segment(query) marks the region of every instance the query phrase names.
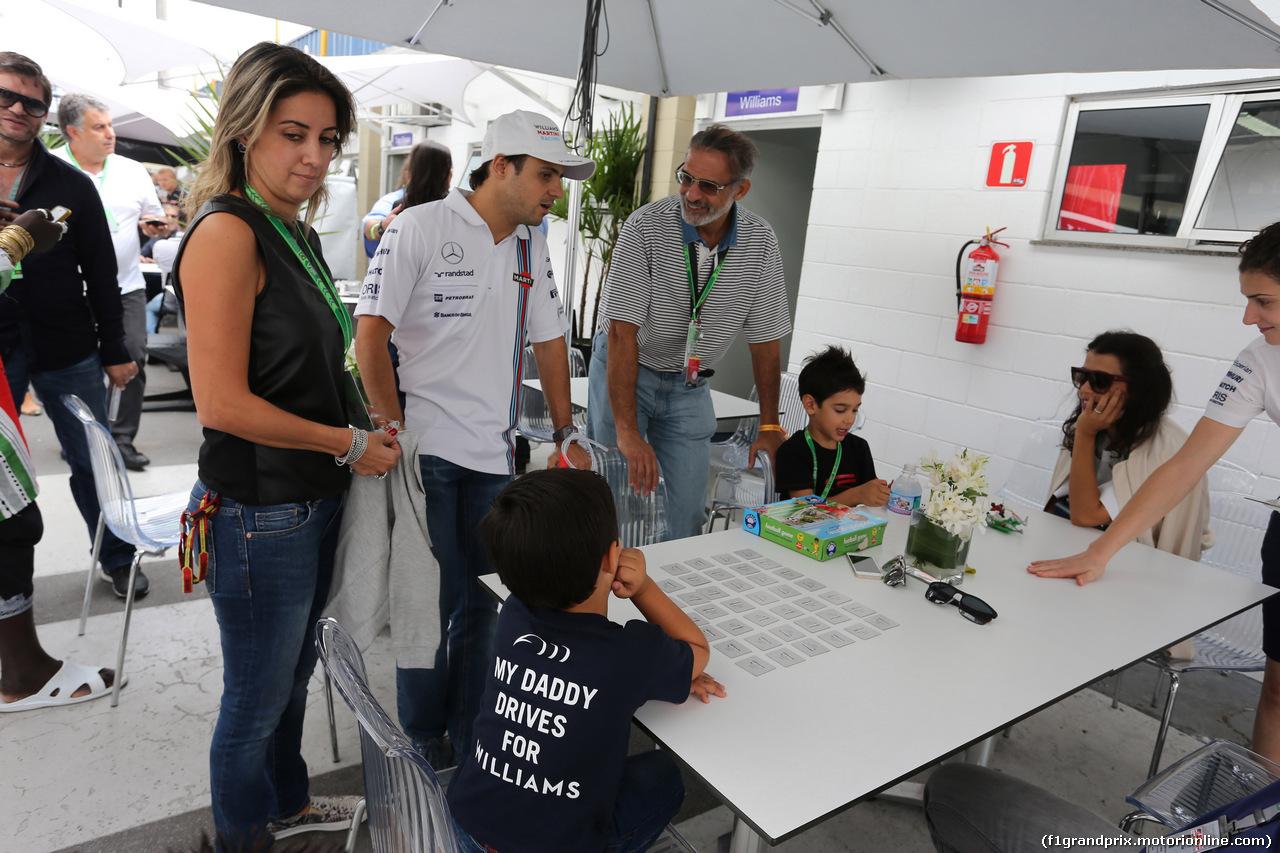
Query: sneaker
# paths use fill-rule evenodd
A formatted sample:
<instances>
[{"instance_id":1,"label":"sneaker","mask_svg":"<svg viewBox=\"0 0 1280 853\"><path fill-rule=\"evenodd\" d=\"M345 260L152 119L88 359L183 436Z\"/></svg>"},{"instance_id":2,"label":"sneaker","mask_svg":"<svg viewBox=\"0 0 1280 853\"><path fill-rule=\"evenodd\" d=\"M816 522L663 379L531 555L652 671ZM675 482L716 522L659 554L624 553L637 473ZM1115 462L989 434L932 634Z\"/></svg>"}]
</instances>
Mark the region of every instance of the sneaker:
<instances>
[{"instance_id":1,"label":"sneaker","mask_svg":"<svg viewBox=\"0 0 1280 853\"><path fill-rule=\"evenodd\" d=\"M311 796L309 810L293 817L272 821L267 824L267 831L278 840L302 833L316 831L345 831L351 826L357 805L363 799L358 796Z\"/></svg>"},{"instance_id":2,"label":"sneaker","mask_svg":"<svg viewBox=\"0 0 1280 853\"><path fill-rule=\"evenodd\" d=\"M127 564L112 570L104 570L104 575L110 582L117 597L124 600L127 596L130 570L131 566ZM135 584L135 600L143 597L149 592L149 581L143 572L139 569Z\"/></svg>"},{"instance_id":3,"label":"sneaker","mask_svg":"<svg viewBox=\"0 0 1280 853\"><path fill-rule=\"evenodd\" d=\"M414 740L413 745L415 750L424 757L433 770L438 773L455 765L452 747L446 736L442 736L421 740Z\"/></svg>"},{"instance_id":4,"label":"sneaker","mask_svg":"<svg viewBox=\"0 0 1280 853\"><path fill-rule=\"evenodd\" d=\"M137 472L145 470L146 466L150 464L150 459L135 448L131 443L125 442L117 442L117 446L126 469Z\"/></svg>"}]
</instances>

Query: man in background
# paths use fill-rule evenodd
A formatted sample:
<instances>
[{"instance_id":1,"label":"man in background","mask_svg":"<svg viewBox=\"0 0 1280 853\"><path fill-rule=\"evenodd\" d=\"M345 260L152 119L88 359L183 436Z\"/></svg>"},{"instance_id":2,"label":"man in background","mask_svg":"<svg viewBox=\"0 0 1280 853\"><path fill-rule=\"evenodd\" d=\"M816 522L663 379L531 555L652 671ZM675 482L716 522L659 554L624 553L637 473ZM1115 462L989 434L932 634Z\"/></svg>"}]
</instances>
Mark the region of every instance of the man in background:
<instances>
[{"instance_id":1,"label":"man in background","mask_svg":"<svg viewBox=\"0 0 1280 853\"><path fill-rule=\"evenodd\" d=\"M140 268L141 247L139 229L149 238L159 235L165 227L164 215L149 173L142 164L114 153L116 138L107 106L92 96L69 93L61 99L58 112L59 127L69 144L52 152L80 169L93 180L106 214L115 252L127 349L138 368L137 375L123 389L118 412L110 427L126 467L134 471L142 471L151 460L134 447L145 395L145 372L147 331L145 281Z\"/></svg>"}]
</instances>

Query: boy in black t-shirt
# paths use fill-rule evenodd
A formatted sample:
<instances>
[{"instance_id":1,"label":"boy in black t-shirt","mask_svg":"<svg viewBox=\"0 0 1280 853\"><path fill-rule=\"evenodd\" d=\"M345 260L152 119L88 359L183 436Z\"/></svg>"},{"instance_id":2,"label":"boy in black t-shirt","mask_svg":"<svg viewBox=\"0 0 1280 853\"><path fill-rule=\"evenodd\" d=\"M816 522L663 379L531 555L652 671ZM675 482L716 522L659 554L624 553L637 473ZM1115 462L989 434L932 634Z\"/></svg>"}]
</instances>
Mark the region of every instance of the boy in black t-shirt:
<instances>
[{"instance_id":1,"label":"boy in black t-shirt","mask_svg":"<svg viewBox=\"0 0 1280 853\"><path fill-rule=\"evenodd\" d=\"M502 492L479 526L490 560L511 593L500 614L495 634L495 659L489 671L471 746L449 789L448 800L463 853L528 853L614 850L645 851L679 809L684 795L679 769L667 753L656 750L627 756L632 714L650 698L680 704L691 692L707 703L710 695L725 696L724 688L703 671L709 657L708 642L698 628L646 574L644 554L620 547L613 496L605 480L592 472L565 468L536 471L517 479ZM609 595L630 599L645 618L620 625L607 619Z\"/></svg>"},{"instance_id":2,"label":"boy in black t-shirt","mask_svg":"<svg viewBox=\"0 0 1280 853\"><path fill-rule=\"evenodd\" d=\"M885 506L889 497L888 483L877 478L868 442L853 434L865 386L865 380L848 351L831 345L825 350L807 359L798 379L798 388L809 422L805 430L792 435L777 451L777 490L787 497L798 497L817 493L829 501L846 505Z\"/></svg>"}]
</instances>

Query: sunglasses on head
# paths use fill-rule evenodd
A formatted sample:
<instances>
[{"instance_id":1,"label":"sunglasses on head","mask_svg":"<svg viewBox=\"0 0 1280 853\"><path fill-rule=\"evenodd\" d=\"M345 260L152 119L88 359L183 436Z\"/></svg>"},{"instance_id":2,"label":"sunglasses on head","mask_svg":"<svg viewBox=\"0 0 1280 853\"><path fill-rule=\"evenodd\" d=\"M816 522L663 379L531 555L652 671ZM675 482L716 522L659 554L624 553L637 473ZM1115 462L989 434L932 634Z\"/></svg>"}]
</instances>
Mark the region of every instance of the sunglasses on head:
<instances>
[{"instance_id":1,"label":"sunglasses on head","mask_svg":"<svg viewBox=\"0 0 1280 853\"><path fill-rule=\"evenodd\" d=\"M0 108L9 108L20 101L26 114L32 117L43 117L47 115L49 108L47 104L41 100L14 92L0 87Z\"/></svg>"},{"instance_id":2,"label":"sunglasses on head","mask_svg":"<svg viewBox=\"0 0 1280 853\"><path fill-rule=\"evenodd\" d=\"M1071 378L1074 385L1078 390L1087 381L1095 392L1106 393L1115 381L1128 382L1128 377L1121 375L1108 373L1103 371L1089 370L1082 367L1071 367Z\"/></svg>"},{"instance_id":3,"label":"sunglasses on head","mask_svg":"<svg viewBox=\"0 0 1280 853\"><path fill-rule=\"evenodd\" d=\"M982 599L968 594L945 582L939 581L929 584L925 594L926 600L938 604L954 604L960 611L962 616L979 625L987 624L998 616L996 611Z\"/></svg>"},{"instance_id":4,"label":"sunglasses on head","mask_svg":"<svg viewBox=\"0 0 1280 853\"><path fill-rule=\"evenodd\" d=\"M684 163L675 170L675 178L682 187L689 188L696 184L702 193L709 195L714 195L738 182L732 181L725 184L719 184L707 179L698 179L683 170Z\"/></svg>"}]
</instances>

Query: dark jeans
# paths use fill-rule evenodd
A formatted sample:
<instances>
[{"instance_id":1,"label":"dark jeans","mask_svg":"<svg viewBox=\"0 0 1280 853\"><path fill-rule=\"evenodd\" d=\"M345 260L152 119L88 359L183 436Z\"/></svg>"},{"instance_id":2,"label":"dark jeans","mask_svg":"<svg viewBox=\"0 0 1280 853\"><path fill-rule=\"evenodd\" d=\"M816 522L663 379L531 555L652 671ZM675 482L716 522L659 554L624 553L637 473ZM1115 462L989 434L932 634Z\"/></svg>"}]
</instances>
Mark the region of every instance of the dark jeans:
<instances>
[{"instance_id":1,"label":"dark jeans","mask_svg":"<svg viewBox=\"0 0 1280 853\"><path fill-rule=\"evenodd\" d=\"M33 594L34 552L43 535L43 521L38 505L34 502L9 518L0 520L0 620L11 618L31 608Z\"/></svg>"},{"instance_id":2,"label":"dark jeans","mask_svg":"<svg viewBox=\"0 0 1280 853\"><path fill-rule=\"evenodd\" d=\"M318 658L312 633L327 601L344 497L267 506L247 506L221 495L219 511L211 518L212 542L206 580L219 628L223 667L223 691L210 749L210 782L215 828L231 850L262 832L269 821L297 814L309 802L308 771L300 752L308 683ZM188 507L193 511L208 489L197 480Z\"/></svg>"},{"instance_id":3,"label":"dark jeans","mask_svg":"<svg viewBox=\"0 0 1280 853\"><path fill-rule=\"evenodd\" d=\"M1272 512L1261 550L1262 574L1263 583L1275 587L1280 587L1280 513ZM1268 658L1280 661L1280 596L1276 596L1262 603L1263 629L1263 650Z\"/></svg>"},{"instance_id":4,"label":"dark jeans","mask_svg":"<svg viewBox=\"0 0 1280 853\"><path fill-rule=\"evenodd\" d=\"M679 768L670 756L659 749L627 756L614 808L610 836L602 853L639 853L647 849L679 811L685 792ZM454 823L461 853L486 853L486 848ZM501 804L494 804L495 819L501 819ZM530 835L535 835L538 828L530 827Z\"/></svg>"},{"instance_id":5,"label":"dark jeans","mask_svg":"<svg viewBox=\"0 0 1280 853\"><path fill-rule=\"evenodd\" d=\"M112 434L118 443L132 444L137 433L144 400L146 383L145 370L147 351L147 322L145 290L141 289L122 295L123 320L126 336L126 344L130 357L137 363L138 373L123 389L116 419L109 425Z\"/></svg>"},{"instance_id":6,"label":"dark jeans","mask_svg":"<svg viewBox=\"0 0 1280 853\"><path fill-rule=\"evenodd\" d=\"M33 385L50 419L71 471L70 486L74 500L87 526L91 543L97 528L100 506L95 487L90 455L83 425L62 402L62 395L75 394L86 403L99 423L108 426L105 375L98 355L93 355L77 364L57 370L29 373L22 347L17 347L5 357L4 368L15 403L21 403L29 382ZM133 546L121 540L108 528L104 528L104 537L99 556L100 565L108 572L131 565L135 550Z\"/></svg>"},{"instance_id":7,"label":"dark jeans","mask_svg":"<svg viewBox=\"0 0 1280 853\"><path fill-rule=\"evenodd\" d=\"M397 708L401 726L424 755L426 742L449 733L457 763L465 760L484 685L493 657L493 636L497 619L497 600L479 584L478 577L493 572L476 527L503 488L512 481L509 475L474 472L436 456L419 456L426 499L426 514L433 552L440 566L440 615L441 639L433 669L397 669Z\"/></svg>"}]
</instances>

